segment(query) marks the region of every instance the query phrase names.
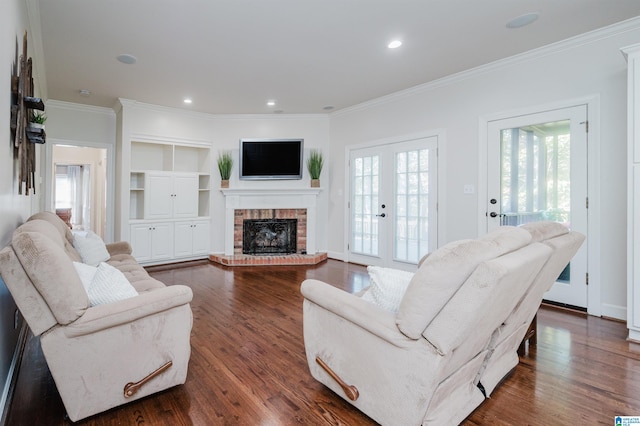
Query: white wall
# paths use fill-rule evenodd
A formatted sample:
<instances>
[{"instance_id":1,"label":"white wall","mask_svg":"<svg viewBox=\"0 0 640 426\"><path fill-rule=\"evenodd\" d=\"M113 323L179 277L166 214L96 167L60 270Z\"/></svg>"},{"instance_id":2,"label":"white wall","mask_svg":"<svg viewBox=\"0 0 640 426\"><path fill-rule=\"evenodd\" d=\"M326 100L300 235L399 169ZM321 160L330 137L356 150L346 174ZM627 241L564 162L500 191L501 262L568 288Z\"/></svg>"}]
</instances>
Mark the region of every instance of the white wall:
<instances>
[{"instance_id":1,"label":"white wall","mask_svg":"<svg viewBox=\"0 0 640 426\"><path fill-rule=\"evenodd\" d=\"M211 252L224 253L224 197L218 189L220 185L220 179L216 164L219 151L230 150L236 160L230 181L231 188L297 188L310 186L310 181L305 166L302 180L271 181L238 181L238 161L239 139L244 138L304 138L304 148L306 153L311 149L319 149L328 154L329 148L329 124L327 115L215 115L196 113L187 110L161 107L128 100L121 100L122 106L118 119L122 127L123 139L129 139L141 136L148 140L208 143L212 147L211 214ZM326 251L328 222L327 218L328 206L328 173L322 172L321 181L325 187L318 197L318 210L317 247L319 251ZM127 220L128 208L120 208L121 235L127 235L123 225ZM120 194L119 198L122 205L127 203L127 194ZM121 178L126 178L128 167L123 167ZM129 161L122 152L123 162ZM121 145L127 149L127 142Z\"/></svg>"},{"instance_id":2,"label":"white wall","mask_svg":"<svg viewBox=\"0 0 640 426\"><path fill-rule=\"evenodd\" d=\"M115 114L112 109L87 106L53 100L46 101L46 111L47 117L46 126L47 138L60 141L83 142L89 145L104 144L115 146Z\"/></svg>"},{"instance_id":3,"label":"white wall","mask_svg":"<svg viewBox=\"0 0 640 426\"><path fill-rule=\"evenodd\" d=\"M17 170L14 148L9 139L10 132L9 128L10 106L12 97L9 84L12 74L18 74L18 61L22 51L24 31L28 31L28 55L34 59L34 89L36 96L41 96L43 81L39 78L37 57L33 57L33 47L38 42L34 39L39 32L34 35L31 30L25 2L18 0L7 0L0 2L0 60L2 64L0 68L0 79L7 84L0 84L0 93L3 100L0 105L0 133L0 245L4 246L8 241L15 227L31 214L32 204L37 207L38 203L37 198L18 195ZM39 156L40 146L37 146L37 155ZM40 192L36 186L36 195ZM40 175L40 169L35 172Z\"/></svg>"},{"instance_id":4,"label":"white wall","mask_svg":"<svg viewBox=\"0 0 640 426\"><path fill-rule=\"evenodd\" d=\"M619 26L615 31L608 29L474 70L331 114L330 203L329 220L335 230L329 237L329 251L343 252L344 221L346 200L336 194L345 194L345 177L344 162L345 146L436 129L444 129L446 133L446 162L440 165L446 187L440 205L447 208L439 211L439 217L445 217L445 242L479 235L478 222L484 211L479 211L477 195L462 194L464 184L472 184L477 188L485 183L479 179L479 124L481 117L508 111L592 96L600 98L599 134L593 132L588 136L591 142L600 144L600 158L596 160L602 176L598 193L593 194L591 209L597 209L602 220L600 234L601 243L599 265L590 265L590 270L601 270L602 314L623 318L626 305L625 222L626 200L626 63L619 48L640 41L640 20ZM597 231L598 224L590 223L591 229Z\"/></svg>"},{"instance_id":5,"label":"white wall","mask_svg":"<svg viewBox=\"0 0 640 426\"><path fill-rule=\"evenodd\" d=\"M102 163L98 161L95 165L100 169L92 168L92 176L97 171L100 177L107 179L107 193L103 194L103 182L93 181L100 185L100 197L107 197L106 208L100 206L100 211L94 208L92 213L96 215L93 225L102 224L93 229L108 242L114 241L113 222L115 211L113 199L115 191L115 167L113 163L115 159L116 115L112 109L88 106L53 100L48 100L46 104L47 119L46 124L47 140L46 153L43 157L44 193L43 209L52 211L54 204L53 195L50 190L53 186L53 146L67 145L78 147L88 147L106 150L106 159Z\"/></svg>"},{"instance_id":6,"label":"white wall","mask_svg":"<svg viewBox=\"0 0 640 426\"><path fill-rule=\"evenodd\" d=\"M44 94L44 78L40 78L40 62L34 54L34 46L38 46L39 27L30 27L30 19L37 10L27 10L27 5L24 0L2 0L0 4L0 82L0 118L0 247L4 247L9 241L14 229L26 219L39 204L38 196L17 195L17 169L13 146L9 139L10 131L9 127L10 107L12 98L10 87L11 76L19 71L17 61L22 51L24 31L28 31L28 55L34 58L34 91L37 96ZM0 396L0 415L3 410L12 360L18 337L18 330L14 326L14 315L16 307L4 283L0 279L0 388L4 390ZM41 193L37 184L39 179L36 175L36 195ZM41 170L36 171L39 176Z\"/></svg>"}]
</instances>

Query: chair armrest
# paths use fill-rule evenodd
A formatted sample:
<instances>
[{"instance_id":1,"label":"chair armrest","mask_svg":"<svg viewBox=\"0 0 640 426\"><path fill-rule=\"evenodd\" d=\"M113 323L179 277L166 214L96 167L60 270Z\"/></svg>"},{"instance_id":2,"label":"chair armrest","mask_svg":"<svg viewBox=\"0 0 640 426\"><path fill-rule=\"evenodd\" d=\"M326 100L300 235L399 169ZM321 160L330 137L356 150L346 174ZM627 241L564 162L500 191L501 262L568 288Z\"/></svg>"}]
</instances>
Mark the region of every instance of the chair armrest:
<instances>
[{"instance_id":1,"label":"chair armrest","mask_svg":"<svg viewBox=\"0 0 640 426\"><path fill-rule=\"evenodd\" d=\"M125 254L132 255L132 247L128 242L124 241L106 244L107 252L112 256L119 254Z\"/></svg>"},{"instance_id":2,"label":"chair armrest","mask_svg":"<svg viewBox=\"0 0 640 426\"><path fill-rule=\"evenodd\" d=\"M343 318L398 347L404 347L416 341L402 334L397 327L395 315L361 298L319 280L309 279L303 282L301 286L301 292L306 299L330 312Z\"/></svg>"},{"instance_id":3,"label":"chair armrest","mask_svg":"<svg viewBox=\"0 0 640 426\"><path fill-rule=\"evenodd\" d=\"M138 296L116 302L90 307L79 319L64 327L66 337L76 337L89 334L134 321L138 319L190 303L193 297L191 288L181 285L173 285L138 294Z\"/></svg>"}]
</instances>

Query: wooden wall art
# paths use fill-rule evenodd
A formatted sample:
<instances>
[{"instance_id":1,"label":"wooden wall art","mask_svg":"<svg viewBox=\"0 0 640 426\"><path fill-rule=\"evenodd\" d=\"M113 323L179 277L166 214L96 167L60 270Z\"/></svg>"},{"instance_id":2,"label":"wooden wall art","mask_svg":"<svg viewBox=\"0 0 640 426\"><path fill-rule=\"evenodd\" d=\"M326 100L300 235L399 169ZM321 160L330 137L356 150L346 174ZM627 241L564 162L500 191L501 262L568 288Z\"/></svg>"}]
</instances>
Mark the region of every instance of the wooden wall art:
<instances>
[{"instance_id":1,"label":"wooden wall art","mask_svg":"<svg viewBox=\"0 0 640 426\"><path fill-rule=\"evenodd\" d=\"M27 57L27 34L25 30L23 41L23 47L22 54L19 59L18 70L18 75L13 75L11 81L12 100L10 126L12 139L12 143L17 151L18 163L18 176L19 182L18 193L22 195L24 183L24 195L29 195L31 190L35 194L35 143L43 144L46 140L46 135L43 128L32 128L30 125L34 110L44 111L44 104L40 98L33 97L34 87L32 76L32 59Z\"/></svg>"}]
</instances>

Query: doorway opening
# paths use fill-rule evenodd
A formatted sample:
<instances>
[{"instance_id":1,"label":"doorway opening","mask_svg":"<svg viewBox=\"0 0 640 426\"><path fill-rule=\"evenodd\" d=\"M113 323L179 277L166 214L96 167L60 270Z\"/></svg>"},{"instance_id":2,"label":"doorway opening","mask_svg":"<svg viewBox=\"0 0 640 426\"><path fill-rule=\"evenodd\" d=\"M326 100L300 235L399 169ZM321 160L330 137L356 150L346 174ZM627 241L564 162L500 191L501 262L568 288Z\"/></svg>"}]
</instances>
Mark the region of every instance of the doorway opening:
<instances>
[{"instance_id":1,"label":"doorway opening","mask_svg":"<svg viewBox=\"0 0 640 426\"><path fill-rule=\"evenodd\" d=\"M91 230L104 239L107 237L107 188L108 154L106 148L85 147L56 144L52 145L51 163L51 208L74 230L86 231Z\"/></svg>"}]
</instances>

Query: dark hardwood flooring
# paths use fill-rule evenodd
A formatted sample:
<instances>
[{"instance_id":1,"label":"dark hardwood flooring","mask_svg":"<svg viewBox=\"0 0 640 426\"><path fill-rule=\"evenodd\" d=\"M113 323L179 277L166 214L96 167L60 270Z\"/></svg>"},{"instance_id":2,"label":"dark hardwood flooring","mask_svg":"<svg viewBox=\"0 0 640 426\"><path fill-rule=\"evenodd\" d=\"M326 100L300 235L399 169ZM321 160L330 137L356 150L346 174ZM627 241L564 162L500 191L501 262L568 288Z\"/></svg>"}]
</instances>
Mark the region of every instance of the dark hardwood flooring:
<instances>
[{"instance_id":1,"label":"dark hardwood flooring","mask_svg":"<svg viewBox=\"0 0 640 426\"><path fill-rule=\"evenodd\" d=\"M155 268L151 270L153 276L169 285L178 283L190 286L194 291L193 309L192 355L186 384L89 418L77 423L85 425L371 425L375 423L313 379L308 372L302 336L302 298L298 285L308 277L326 281L353 293L368 285L366 269L361 266L331 260L315 266L229 268L207 263L202 263L174 268ZM512 374L463 424L470 425L570 425L612 424L615 415L640 415L640 345L626 341L626 328L624 323L577 314L544 306L538 314L538 345L530 348ZM64 418L64 408L42 355L37 338L29 337L7 419L8 425L66 425L72 423Z\"/></svg>"}]
</instances>

